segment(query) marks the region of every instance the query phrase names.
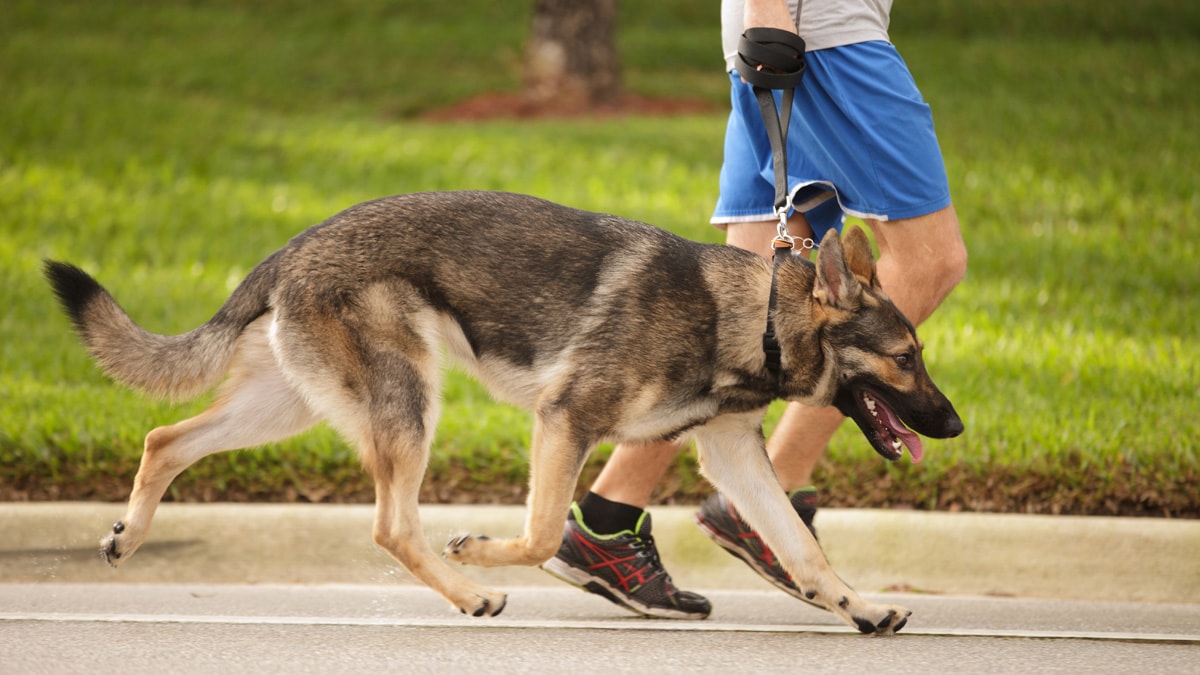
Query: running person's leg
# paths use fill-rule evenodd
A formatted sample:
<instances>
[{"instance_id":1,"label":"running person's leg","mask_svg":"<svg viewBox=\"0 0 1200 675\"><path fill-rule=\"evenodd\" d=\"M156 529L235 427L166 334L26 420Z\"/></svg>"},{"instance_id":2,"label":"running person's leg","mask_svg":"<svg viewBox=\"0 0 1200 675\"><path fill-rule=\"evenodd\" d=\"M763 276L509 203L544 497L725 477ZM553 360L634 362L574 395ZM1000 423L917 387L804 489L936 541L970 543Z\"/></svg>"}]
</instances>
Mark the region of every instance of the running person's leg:
<instances>
[{"instance_id":1,"label":"running person's leg","mask_svg":"<svg viewBox=\"0 0 1200 675\"><path fill-rule=\"evenodd\" d=\"M820 238L830 227L841 229L842 211L862 217L872 229L881 252L876 266L884 289L914 323L920 323L935 309L965 274L966 256L929 112L894 49L884 43L870 43L825 51L810 66L809 81L819 80L807 95L798 96L789 141L789 172L796 203L809 217L792 216L793 235ZM750 89L733 75L733 108L726 136L726 155L721 174L721 196L712 222L729 230L727 242L768 256L775 233L773 175L770 151ZM599 510L596 520L610 520L614 513L625 519L625 534L648 533L648 523L639 515L680 448L673 443L617 447L585 501ZM789 403L767 446L781 484L810 528L815 508L815 493L809 492L814 467L843 417L833 408L814 408ZM715 495L697 515L718 543L725 537L752 544L753 538L732 507ZM771 582L792 593L790 579L773 563L773 555L764 547L733 551ZM853 108L831 119L850 121L850 129L830 129L819 109ZM562 561L572 529L580 525L573 516L564 534L564 546L555 560ZM663 607L677 617L677 600ZM741 532L723 532L724 525ZM847 97L847 89L862 95Z\"/></svg>"},{"instance_id":2,"label":"running person's leg","mask_svg":"<svg viewBox=\"0 0 1200 675\"><path fill-rule=\"evenodd\" d=\"M865 43L810 53L806 84L799 88L789 130L789 173L794 205L807 212L818 241L827 227L841 227L829 213L831 193L842 211L863 218L871 228L880 250L876 268L883 288L915 325L923 322L965 275L966 253L929 111L896 50L886 43ZM768 440L768 453L781 484L810 527L816 492L809 501L804 492L811 489L813 470L843 418L835 408L813 408L791 402ZM702 506L696 518L711 537L781 589L803 599L772 554L720 495L715 495ZM775 233L774 221L736 226L728 235L741 241L768 241ZM734 82L734 106L748 112L756 105L748 87ZM760 157L760 174L766 178L773 174L771 163Z\"/></svg>"}]
</instances>

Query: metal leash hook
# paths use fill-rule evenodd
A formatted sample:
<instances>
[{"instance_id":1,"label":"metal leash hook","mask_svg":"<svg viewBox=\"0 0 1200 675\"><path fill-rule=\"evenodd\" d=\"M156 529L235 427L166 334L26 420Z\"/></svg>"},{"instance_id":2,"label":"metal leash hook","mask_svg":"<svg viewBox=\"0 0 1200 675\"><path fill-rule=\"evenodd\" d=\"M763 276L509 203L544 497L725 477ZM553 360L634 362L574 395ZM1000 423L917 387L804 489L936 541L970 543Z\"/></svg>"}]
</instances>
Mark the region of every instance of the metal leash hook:
<instances>
[{"instance_id":1,"label":"metal leash hook","mask_svg":"<svg viewBox=\"0 0 1200 675\"><path fill-rule=\"evenodd\" d=\"M794 248L795 244L795 239L790 234L787 224L787 215L790 205L790 195L786 203L777 210L777 214L779 219L777 226L777 234L772 243L772 247L776 249L783 248Z\"/></svg>"},{"instance_id":2,"label":"metal leash hook","mask_svg":"<svg viewBox=\"0 0 1200 675\"><path fill-rule=\"evenodd\" d=\"M794 249L799 253L810 250L815 251L818 247L816 240L811 237L796 238L791 235L787 225L787 213L790 208L791 199L789 195L788 204L778 210L779 221L777 227L777 234L772 243L772 248L776 250L781 249Z\"/></svg>"},{"instance_id":3,"label":"metal leash hook","mask_svg":"<svg viewBox=\"0 0 1200 675\"><path fill-rule=\"evenodd\" d=\"M781 249L796 249L800 253L810 250L815 251L818 247L817 241L811 237L796 238L791 235L787 225L787 213L791 206L791 199L789 195L788 204L778 210L779 221L777 225L777 234L772 243L772 248L776 250Z\"/></svg>"}]
</instances>

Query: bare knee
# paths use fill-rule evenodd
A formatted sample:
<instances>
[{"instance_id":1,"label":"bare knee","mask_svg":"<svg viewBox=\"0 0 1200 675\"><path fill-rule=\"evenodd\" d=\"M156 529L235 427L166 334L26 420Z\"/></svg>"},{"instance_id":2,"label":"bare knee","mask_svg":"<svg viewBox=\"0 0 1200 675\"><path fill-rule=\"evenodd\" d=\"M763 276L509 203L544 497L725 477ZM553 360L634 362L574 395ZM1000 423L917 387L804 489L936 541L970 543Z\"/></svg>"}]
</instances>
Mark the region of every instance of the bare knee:
<instances>
[{"instance_id":1,"label":"bare knee","mask_svg":"<svg viewBox=\"0 0 1200 675\"><path fill-rule=\"evenodd\" d=\"M870 221L881 251L876 267L884 289L903 312L916 324L923 322L962 280L966 273L968 257L956 216L951 206L941 211L913 219L884 222Z\"/></svg>"},{"instance_id":2,"label":"bare knee","mask_svg":"<svg viewBox=\"0 0 1200 675\"><path fill-rule=\"evenodd\" d=\"M882 235L886 230L881 227L876 228L880 249L879 264L883 266L895 266L903 268L905 276L925 286L950 292L964 277L967 267L968 254L955 219L949 223L926 232L919 230L913 221L904 221L897 231Z\"/></svg>"},{"instance_id":3,"label":"bare knee","mask_svg":"<svg viewBox=\"0 0 1200 675\"><path fill-rule=\"evenodd\" d=\"M941 248L942 253L940 266L943 272L944 277L952 281L952 285L957 285L965 276L968 264L968 251L962 239L959 237L945 243Z\"/></svg>"},{"instance_id":4,"label":"bare knee","mask_svg":"<svg viewBox=\"0 0 1200 675\"><path fill-rule=\"evenodd\" d=\"M951 292L965 277L968 261L968 254L965 246L961 239L942 243L935 248L936 254L926 261L926 274L929 278L931 286L937 289L939 298L943 298Z\"/></svg>"}]
</instances>

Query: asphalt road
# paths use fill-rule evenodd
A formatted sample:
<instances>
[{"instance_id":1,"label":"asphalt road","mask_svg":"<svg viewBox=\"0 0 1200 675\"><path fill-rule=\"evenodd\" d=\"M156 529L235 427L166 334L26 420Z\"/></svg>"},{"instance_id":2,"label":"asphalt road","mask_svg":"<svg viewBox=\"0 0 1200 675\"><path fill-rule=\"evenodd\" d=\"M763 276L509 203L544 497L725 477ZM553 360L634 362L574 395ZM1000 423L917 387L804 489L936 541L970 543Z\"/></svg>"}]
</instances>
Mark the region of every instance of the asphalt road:
<instances>
[{"instance_id":1,"label":"asphalt road","mask_svg":"<svg viewBox=\"0 0 1200 675\"><path fill-rule=\"evenodd\" d=\"M874 670L901 673L1030 673L1053 672L1130 673L1200 673L1200 605L1100 602L897 594L866 594L910 607L915 613L903 633L891 638L862 637L825 614L774 591L704 590L714 602L714 614L706 621L645 620L621 612L603 600L566 586L509 587L509 603L503 615L489 620L460 616L430 590L412 585L275 585L78 583L0 583L0 673L339 673L383 671L407 673L472 672L504 673L721 672L840 672Z\"/></svg>"}]
</instances>

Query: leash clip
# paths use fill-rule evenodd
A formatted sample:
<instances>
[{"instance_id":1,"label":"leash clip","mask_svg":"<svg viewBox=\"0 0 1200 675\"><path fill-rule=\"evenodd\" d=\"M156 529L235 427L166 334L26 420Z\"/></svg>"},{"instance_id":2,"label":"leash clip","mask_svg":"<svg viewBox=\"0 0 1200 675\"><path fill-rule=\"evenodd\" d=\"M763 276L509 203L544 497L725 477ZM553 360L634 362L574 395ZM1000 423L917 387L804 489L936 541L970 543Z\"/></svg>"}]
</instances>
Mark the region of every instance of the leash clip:
<instances>
[{"instance_id":1,"label":"leash clip","mask_svg":"<svg viewBox=\"0 0 1200 675\"><path fill-rule=\"evenodd\" d=\"M811 250L814 251L818 249L818 244L812 237L805 237L798 239L790 235L786 228L785 221L781 221L776 237L772 240L772 247L777 253L782 249L794 249L801 253Z\"/></svg>"},{"instance_id":2,"label":"leash clip","mask_svg":"<svg viewBox=\"0 0 1200 675\"><path fill-rule=\"evenodd\" d=\"M777 234L772 243L772 248L777 251L780 249L796 249L800 252L811 250L815 251L818 247L818 243L811 237L806 237L798 239L790 235L787 225L787 215L788 207L784 206L779 209L779 221L777 225Z\"/></svg>"},{"instance_id":3,"label":"leash clip","mask_svg":"<svg viewBox=\"0 0 1200 675\"><path fill-rule=\"evenodd\" d=\"M795 240L790 234L787 224L789 206L790 208L790 195L784 204L777 208L777 214L779 219L777 225L777 234L772 243L772 247L776 249L783 248L793 248Z\"/></svg>"}]
</instances>

